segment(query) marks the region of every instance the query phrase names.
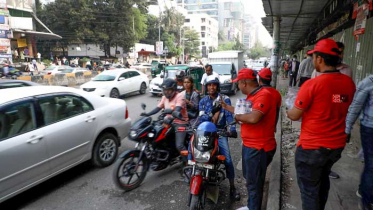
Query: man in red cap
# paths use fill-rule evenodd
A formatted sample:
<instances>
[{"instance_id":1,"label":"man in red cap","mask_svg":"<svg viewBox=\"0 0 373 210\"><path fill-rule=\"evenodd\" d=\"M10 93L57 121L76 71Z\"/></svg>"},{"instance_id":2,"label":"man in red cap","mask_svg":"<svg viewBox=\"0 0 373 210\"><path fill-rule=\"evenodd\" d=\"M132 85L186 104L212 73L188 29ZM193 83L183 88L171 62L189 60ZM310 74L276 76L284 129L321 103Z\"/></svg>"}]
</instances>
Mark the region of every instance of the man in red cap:
<instances>
[{"instance_id":1,"label":"man in red cap","mask_svg":"<svg viewBox=\"0 0 373 210\"><path fill-rule=\"evenodd\" d=\"M241 135L243 143L242 152L242 160L243 174L245 178L249 197L247 206L240 208L240 210L250 209L251 210L260 210L261 208L266 171L268 166L272 160L276 150L276 141L274 135L275 131L276 109L277 104L272 95L267 89L259 85L256 74L253 70L245 68L239 71L238 76L235 82L238 81L238 85L243 94L247 95L247 100L252 102L252 112L245 114L235 114L233 119L242 122L241 128ZM234 107L222 103L223 108L233 113L234 113Z\"/></svg>"},{"instance_id":2,"label":"man in red cap","mask_svg":"<svg viewBox=\"0 0 373 210\"><path fill-rule=\"evenodd\" d=\"M270 85L270 84L272 80L272 73L270 69L268 68L264 68L258 73L259 79L259 85L268 90L272 95L275 98L277 107L277 111L275 125L277 125L279 113L281 105L282 99L281 94L274 88Z\"/></svg>"},{"instance_id":3,"label":"man in red cap","mask_svg":"<svg viewBox=\"0 0 373 210\"><path fill-rule=\"evenodd\" d=\"M346 143L345 124L348 108L352 101L355 91L355 85L351 78L342 74L336 69L339 59L339 52L337 43L330 39L325 39L319 41L310 53L313 53L313 62L315 69L323 74L304 83L298 94L292 109L287 112L288 118L294 121L298 120L302 117L301 133L297 147L295 158L295 163L297 174L298 184L300 189L303 209L312 210L320 210L324 209L326 204L330 187L329 174L334 163L340 159L343 150Z\"/></svg>"}]
</instances>

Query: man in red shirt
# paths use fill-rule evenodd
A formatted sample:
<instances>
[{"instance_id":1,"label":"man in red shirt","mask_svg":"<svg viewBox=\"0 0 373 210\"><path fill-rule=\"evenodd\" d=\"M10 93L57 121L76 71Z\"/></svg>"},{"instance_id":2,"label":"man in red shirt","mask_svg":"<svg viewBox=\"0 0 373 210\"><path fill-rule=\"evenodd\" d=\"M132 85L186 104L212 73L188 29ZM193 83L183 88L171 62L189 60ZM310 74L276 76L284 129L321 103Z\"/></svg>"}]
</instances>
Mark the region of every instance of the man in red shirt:
<instances>
[{"instance_id":1,"label":"man in red shirt","mask_svg":"<svg viewBox=\"0 0 373 210\"><path fill-rule=\"evenodd\" d=\"M274 88L270 85L270 84L272 80L272 73L270 69L268 68L264 68L258 73L259 79L259 85L268 90L272 95L276 101L277 107L276 124L274 125L277 125L279 113L281 107L282 99L281 94Z\"/></svg>"},{"instance_id":2,"label":"man in red shirt","mask_svg":"<svg viewBox=\"0 0 373 210\"><path fill-rule=\"evenodd\" d=\"M238 81L238 85L243 94L247 95L247 100L251 101L252 105L252 111L247 114L234 115L235 120L242 122L241 129L241 136L243 141L242 154L242 160L243 174L245 178L249 197L247 206L240 208L240 209L260 210L261 208L266 171L268 166L272 160L276 150L276 141L274 136L277 107L277 102L273 98L271 92L259 85L254 71L250 69L241 69L235 82ZM222 103L223 108L233 113L234 113L234 107Z\"/></svg>"},{"instance_id":3,"label":"man in red shirt","mask_svg":"<svg viewBox=\"0 0 373 210\"><path fill-rule=\"evenodd\" d=\"M326 204L330 187L329 175L331 168L335 162L339 160L342 152L346 143L345 124L348 108L352 101L355 90L355 85L351 78L340 73L336 68L339 58L339 51L336 42L330 39L319 40L312 52L313 54L313 62L315 69L323 74L313 79L306 81L301 87L293 107L287 114L289 119L296 121L302 117L301 133L296 152L295 161L298 183L300 189L303 209L312 210L320 210L324 209Z\"/></svg>"}]
</instances>

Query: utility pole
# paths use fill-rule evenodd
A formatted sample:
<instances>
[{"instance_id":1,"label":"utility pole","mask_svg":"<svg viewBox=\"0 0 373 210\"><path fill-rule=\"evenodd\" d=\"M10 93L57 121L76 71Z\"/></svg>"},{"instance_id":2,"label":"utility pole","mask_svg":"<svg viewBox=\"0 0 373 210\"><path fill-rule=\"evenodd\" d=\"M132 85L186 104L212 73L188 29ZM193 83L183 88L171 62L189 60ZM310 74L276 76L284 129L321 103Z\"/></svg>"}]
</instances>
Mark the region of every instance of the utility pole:
<instances>
[{"instance_id":1,"label":"utility pole","mask_svg":"<svg viewBox=\"0 0 373 210\"><path fill-rule=\"evenodd\" d=\"M273 65L273 87L276 88L277 84L277 77L279 70L279 65L278 63L279 59L280 43L280 17L276 16L274 17L273 18L273 47L272 52L271 61L273 61L272 65Z\"/></svg>"}]
</instances>

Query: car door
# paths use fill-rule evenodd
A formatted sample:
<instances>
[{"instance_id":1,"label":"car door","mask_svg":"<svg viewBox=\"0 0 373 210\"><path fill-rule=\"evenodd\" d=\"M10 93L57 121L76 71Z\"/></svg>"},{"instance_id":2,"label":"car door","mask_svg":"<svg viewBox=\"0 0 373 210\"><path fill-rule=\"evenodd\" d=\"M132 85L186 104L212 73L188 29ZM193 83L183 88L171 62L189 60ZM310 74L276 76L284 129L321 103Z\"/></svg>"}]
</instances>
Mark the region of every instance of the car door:
<instances>
[{"instance_id":1,"label":"car door","mask_svg":"<svg viewBox=\"0 0 373 210\"><path fill-rule=\"evenodd\" d=\"M129 71L129 74L131 82L132 92L140 90L140 86L143 80L142 79L140 75L141 74L135 71Z\"/></svg>"},{"instance_id":2,"label":"car door","mask_svg":"<svg viewBox=\"0 0 373 210\"><path fill-rule=\"evenodd\" d=\"M118 79L117 84L118 84L118 88L120 92L120 94L124 94L128 93L132 91L131 82L132 82L129 75L129 72L124 72L126 73L122 73ZM119 79L121 78L125 78L125 79L120 81Z\"/></svg>"},{"instance_id":3,"label":"car door","mask_svg":"<svg viewBox=\"0 0 373 210\"><path fill-rule=\"evenodd\" d=\"M42 113L44 129L46 128L45 136L47 137L46 145L48 150L52 174L54 173L81 162L88 159L88 158L91 153L90 148L95 136L97 126L97 122L94 108L87 100L80 96L69 94L55 94L37 98Z\"/></svg>"},{"instance_id":4,"label":"car door","mask_svg":"<svg viewBox=\"0 0 373 210\"><path fill-rule=\"evenodd\" d=\"M43 129L37 128L40 124L40 120L37 120L36 107L32 98L24 99L24 100L0 106L0 192L0 202L8 197L13 195L31 185L41 180L50 174L50 168L48 162L48 156L46 142L46 137Z\"/></svg>"}]
</instances>

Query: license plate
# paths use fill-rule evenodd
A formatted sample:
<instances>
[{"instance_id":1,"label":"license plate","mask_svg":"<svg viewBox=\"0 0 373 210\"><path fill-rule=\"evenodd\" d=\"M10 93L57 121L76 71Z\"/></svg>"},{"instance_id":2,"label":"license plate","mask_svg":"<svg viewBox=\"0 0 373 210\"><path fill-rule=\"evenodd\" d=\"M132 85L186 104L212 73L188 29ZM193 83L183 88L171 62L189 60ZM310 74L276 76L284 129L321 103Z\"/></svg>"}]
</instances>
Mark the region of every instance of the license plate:
<instances>
[{"instance_id":1,"label":"license plate","mask_svg":"<svg viewBox=\"0 0 373 210\"><path fill-rule=\"evenodd\" d=\"M197 165L197 166L209 169L213 169L213 165L209 164L199 163L193 162L195 161L188 160L188 165Z\"/></svg>"}]
</instances>

